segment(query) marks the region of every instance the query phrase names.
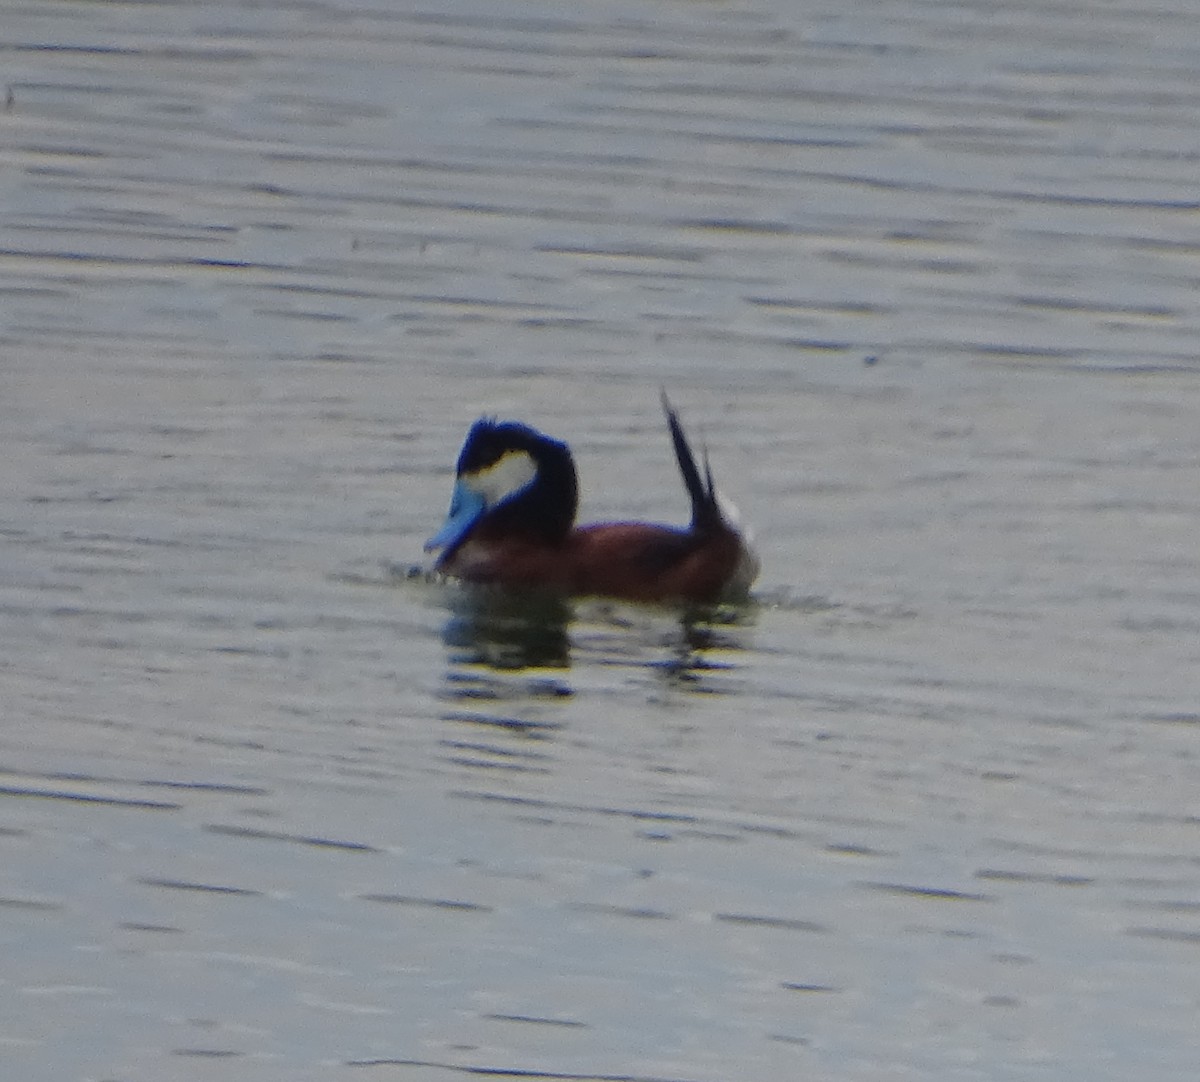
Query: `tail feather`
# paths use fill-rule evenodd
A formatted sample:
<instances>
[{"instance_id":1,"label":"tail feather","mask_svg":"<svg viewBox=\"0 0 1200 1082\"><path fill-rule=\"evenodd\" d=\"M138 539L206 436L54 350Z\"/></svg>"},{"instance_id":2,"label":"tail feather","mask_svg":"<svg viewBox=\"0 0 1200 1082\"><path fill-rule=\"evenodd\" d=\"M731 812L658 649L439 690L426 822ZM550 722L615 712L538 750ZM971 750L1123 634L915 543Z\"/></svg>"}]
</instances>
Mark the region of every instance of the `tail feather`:
<instances>
[{"instance_id":1,"label":"tail feather","mask_svg":"<svg viewBox=\"0 0 1200 1082\"><path fill-rule=\"evenodd\" d=\"M677 414L671 405L665 391L661 391L661 400L668 424L677 460L692 506L692 531L702 531L719 526L723 523L711 470L706 451L704 457L704 475L702 479L690 446L684 433Z\"/></svg>"}]
</instances>

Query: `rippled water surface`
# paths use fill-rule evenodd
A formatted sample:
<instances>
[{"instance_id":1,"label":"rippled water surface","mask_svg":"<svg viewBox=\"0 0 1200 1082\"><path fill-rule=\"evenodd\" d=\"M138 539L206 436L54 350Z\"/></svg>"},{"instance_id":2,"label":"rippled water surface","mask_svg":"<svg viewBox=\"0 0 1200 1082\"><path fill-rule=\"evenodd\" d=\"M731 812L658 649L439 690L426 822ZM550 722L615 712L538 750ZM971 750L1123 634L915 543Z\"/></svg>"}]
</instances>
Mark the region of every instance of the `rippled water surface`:
<instances>
[{"instance_id":1,"label":"rippled water surface","mask_svg":"<svg viewBox=\"0 0 1200 1082\"><path fill-rule=\"evenodd\" d=\"M1193 1079L1200 1056L1200 341L1199 22L1181 6L1141 3L697 2L16 3L4 8L0 240L0 1055L6 1078L130 1082L516 1077L640 1082ZM587 517L686 515L657 401L664 385L758 536L764 569L751 606L708 613L474 597L411 570L443 515L460 438L481 411L520 418L573 442Z\"/></svg>"}]
</instances>

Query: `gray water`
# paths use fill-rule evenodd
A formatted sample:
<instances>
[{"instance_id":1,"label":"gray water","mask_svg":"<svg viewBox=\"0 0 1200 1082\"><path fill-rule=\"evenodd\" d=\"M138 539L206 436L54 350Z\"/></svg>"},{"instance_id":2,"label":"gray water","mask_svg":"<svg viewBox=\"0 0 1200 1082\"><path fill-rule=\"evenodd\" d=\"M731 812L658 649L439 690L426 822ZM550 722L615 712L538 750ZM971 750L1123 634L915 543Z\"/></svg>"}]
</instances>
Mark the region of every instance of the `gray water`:
<instances>
[{"instance_id":1,"label":"gray water","mask_svg":"<svg viewBox=\"0 0 1200 1082\"><path fill-rule=\"evenodd\" d=\"M624 1080L1190 1080L1200 1062L1200 364L1198 360L1200 19L1165 5L1119 2L551 2L83 3L9 2L0 21L0 265L0 1065L9 1080L619 1079ZM582 475L584 515L683 519L687 510L656 399L664 385L757 535L764 569L751 606L706 618L592 601L548 610L481 602L409 570L444 514L458 442L480 412L520 418L573 442Z\"/></svg>"}]
</instances>

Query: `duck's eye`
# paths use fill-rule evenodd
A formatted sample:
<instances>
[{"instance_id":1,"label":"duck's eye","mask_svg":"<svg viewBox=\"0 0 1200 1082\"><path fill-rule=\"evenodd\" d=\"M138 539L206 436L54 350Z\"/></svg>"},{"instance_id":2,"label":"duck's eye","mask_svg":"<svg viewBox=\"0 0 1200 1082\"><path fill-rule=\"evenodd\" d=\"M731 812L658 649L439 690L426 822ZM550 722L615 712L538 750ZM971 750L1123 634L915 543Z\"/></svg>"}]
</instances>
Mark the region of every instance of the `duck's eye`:
<instances>
[{"instance_id":1,"label":"duck's eye","mask_svg":"<svg viewBox=\"0 0 1200 1082\"><path fill-rule=\"evenodd\" d=\"M473 490L483 496L487 506L493 506L527 486L536 477L537 467L532 457L524 450L508 450L496 462L463 479Z\"/></svg>"}]
</instances>

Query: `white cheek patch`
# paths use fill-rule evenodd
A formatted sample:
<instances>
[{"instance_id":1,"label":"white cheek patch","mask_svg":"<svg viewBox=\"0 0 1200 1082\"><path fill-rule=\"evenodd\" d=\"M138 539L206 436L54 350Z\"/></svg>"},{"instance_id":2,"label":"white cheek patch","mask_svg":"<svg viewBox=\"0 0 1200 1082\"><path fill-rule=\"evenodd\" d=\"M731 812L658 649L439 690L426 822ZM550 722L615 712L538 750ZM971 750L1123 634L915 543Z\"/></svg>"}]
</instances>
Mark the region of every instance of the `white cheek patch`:
<instances>
[{"instance_id":1,"label":"white cheek patch","mask_svg":"<svg viewBox=\"0 0 1200 1082\"><path fill-rule=\"evenodd\" d=\"M502 455L494 464L468 477L462 478L465 484L484 498L486 507L493 506L527 486L536 477L537 468L531 456L526 451L512 450Z\"/></svg>"}]
</instances>

